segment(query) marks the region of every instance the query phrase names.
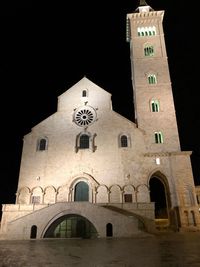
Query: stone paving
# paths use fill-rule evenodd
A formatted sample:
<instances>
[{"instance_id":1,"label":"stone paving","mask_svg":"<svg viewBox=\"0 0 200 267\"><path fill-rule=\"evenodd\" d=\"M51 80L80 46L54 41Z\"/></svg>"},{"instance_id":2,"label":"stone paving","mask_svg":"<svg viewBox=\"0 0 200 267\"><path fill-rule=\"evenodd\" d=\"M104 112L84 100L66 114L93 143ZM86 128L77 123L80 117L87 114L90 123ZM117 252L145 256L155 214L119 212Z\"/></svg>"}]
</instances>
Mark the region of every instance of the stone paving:
<instances>
[{"instance_id":1,"label":"stone paving","mask_svg":"<svg viewBox=\"0 0 200 267\"><path fill-rule=\"evenodd\" d=\"M122 238L118 239L114 238L96 239L53 239L14 241L10 241L0 240L0 267L69 267L73 266L90 267L187 267L200 267L200 232L183 234L184 233L162 234L158 236L145 235L137 236L134 238Z\"/></svg>"}]
</instances>

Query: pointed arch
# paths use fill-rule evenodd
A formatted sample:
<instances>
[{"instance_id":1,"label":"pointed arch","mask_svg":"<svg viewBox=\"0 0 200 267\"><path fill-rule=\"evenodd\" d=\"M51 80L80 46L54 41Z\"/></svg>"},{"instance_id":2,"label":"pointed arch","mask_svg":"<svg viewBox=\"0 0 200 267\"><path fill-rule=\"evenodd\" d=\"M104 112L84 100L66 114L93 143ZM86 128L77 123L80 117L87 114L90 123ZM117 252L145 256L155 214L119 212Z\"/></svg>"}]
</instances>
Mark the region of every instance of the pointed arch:
<instances>
[{"instance_id":1,"label":"pointed arch","mask_svg":"<svg viewBox=\"0 0 200 267\"><path fill-rule=\"evenodd\" d=\"M155 214L156 218L169 218L169 213L171 206L170 192L169 185L167 178L162 172L158 170L151 174L150 178L149 179L150 197L151 201L155 202ZM159 195L158 193L159 191Z\"/></svg>"}]
</instances>

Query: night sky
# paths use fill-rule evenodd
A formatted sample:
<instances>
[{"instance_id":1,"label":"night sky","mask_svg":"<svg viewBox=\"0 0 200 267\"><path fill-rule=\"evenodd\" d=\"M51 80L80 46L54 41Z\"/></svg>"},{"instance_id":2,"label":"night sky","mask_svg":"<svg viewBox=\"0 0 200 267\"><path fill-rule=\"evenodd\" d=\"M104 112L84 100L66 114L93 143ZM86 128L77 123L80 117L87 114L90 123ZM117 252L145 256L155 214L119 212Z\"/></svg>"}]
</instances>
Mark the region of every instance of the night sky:
<instances>
[{"instance_id":1,"label":"night sky","mask_svg":"<svg viewBox=\"0 0 200 267\"><path fill-rule=\"evenodd\" d=\"M45 3L36 5L29 0L14 3L8 1L0 6L0 27L1 41L0 52L1 124L0 204L9 203L14 203L17 186L21 155L23 136L30 132L31 128L55 112L57 107L57 97L85 76L104 89L112 94L113 109L130 120L134 120L131 82L129 45L126 41L126 14L134 12L139 2L135 0L111 1L106 0L96 1L54 1L40 1ZM197 41L197 25L194 20L195 16L191 6L184 6L181 0L172 1L166 0L147 0L148 4L155 10L165 10L164 23L165 37L178 125L182 150L192 151L192 163L195 183L200 185L200 117L197 80L199 77L197 73L198 66L195 66L196 50L194 45Z\"/></svg>"}]
</instances>

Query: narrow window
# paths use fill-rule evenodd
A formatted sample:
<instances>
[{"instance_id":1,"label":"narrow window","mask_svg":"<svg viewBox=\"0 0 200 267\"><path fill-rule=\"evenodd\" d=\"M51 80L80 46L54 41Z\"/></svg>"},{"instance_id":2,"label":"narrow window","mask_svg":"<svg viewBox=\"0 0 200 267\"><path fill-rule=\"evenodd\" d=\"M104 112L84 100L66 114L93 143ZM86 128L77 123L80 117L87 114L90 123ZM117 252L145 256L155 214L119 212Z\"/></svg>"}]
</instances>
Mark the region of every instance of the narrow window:
<instances>
[{"instance_id":1,"label":"narrow window","mask_svg":"<svg viewBox=\"0 0 200 267\"><path fill-rule=\"evenodd\" d=\"M155 143L163 143L163 136L161 132L155 132L154 137L155 135Z\"/></svg>"},{"instance_id":2,"label":"narrow window","mask_svg":"<svg viewBox=\"0 0 200 267\"><path fill-rule=\"evenodd\" d=\"M87 90L83 90L82 93L82 97L86 97L87 95Z\"/></svg>"},{"instance_id":3,"label":"narrow window","mask_svg":"<svg viewBox=\"0 0 200 267\"><path fill-rule=\"evenodd\" d=\"M152 74L148 75L148 83L151 84L156 84L157 82L156 75L155 74Z\"/></svg>"},{"instance_id":4,"label":"narrow window","mask_svg":"<svg viewBox=\"0 0 200 267\"><path fill-rule=\"evenodd\" d=\"M151 111L154 112L159 112L159 101L157 100L152 100L151 103Z\"/></svg>"},{"instance_id":5,"label":"narrow window","mask_svg":"<svg viewBox=\"0 0 200 267\"><path fill-rule=\"evenodd\" d=\"M89 148L89 136L85 134L84 134L80 136L80 147L79 145L80 149L84 149Z\"/></svg>"},{"instance_id":6,"label":"narrow window","mask_svg":"<svg viewBox=\"0 0 200 267\"><path fill-rule=\"evenodd\" d=\"M121 138L121 147L128 147L128 140L126 135L122 135Z\"/></svg>"},{"instance_id":7,"label":"narrow window","mask_svg":"<svg viewBox=\"0 0 200 267\"><path fill-rule=\"evenodd\" d=\"M43 138L38 141L38 145L37 150L42 151L47 149L47 140L44 138Z\"/></svg>"}]
</instances>

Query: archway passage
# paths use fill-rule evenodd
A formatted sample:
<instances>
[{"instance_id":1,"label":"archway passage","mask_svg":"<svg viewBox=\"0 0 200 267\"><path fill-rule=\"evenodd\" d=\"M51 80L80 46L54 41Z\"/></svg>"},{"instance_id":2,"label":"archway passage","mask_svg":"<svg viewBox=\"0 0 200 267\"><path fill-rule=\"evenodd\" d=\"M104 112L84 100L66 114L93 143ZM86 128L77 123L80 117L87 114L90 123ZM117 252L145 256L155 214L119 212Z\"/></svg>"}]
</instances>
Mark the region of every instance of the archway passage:
<instances>
[{"instance_id":1,"label":"archway passage","mask_svg":"<svg viewBox=\"0 0 200 267\"><path fill-rule=\"evenodd\" d=\"M152 177L149 184L150 186L150 196L151 202L155 202L155 219L168 219L168 215L166 199L166 194L164 185L161 180L156 177Z\"/></svg>"},{"instance_id":2,"label":"archway passage","mask_svg":"<svg viewBox=\"0 0 200 267\"><path fill-rule=\"evenodd\" d=\"M74 201L89 201L89 187L87 183L82 181L78 183L77 183L75 187L75 190Z\"/></svg>"},{"instance_id":3,"label":"archway passage","mask_svg":"<svg viewBox=\"0 0 200 267\"><path fill-rule=\"evenodd\" d=\"M59 218L53 222L47 230L44 236L44 238L93 238L97 237L97 233L96 229L92 223L84 217L74 214L69 214L71 215L66 215Z\"/></svg>"}]
</instances>

